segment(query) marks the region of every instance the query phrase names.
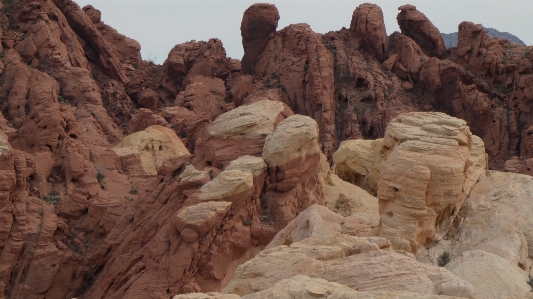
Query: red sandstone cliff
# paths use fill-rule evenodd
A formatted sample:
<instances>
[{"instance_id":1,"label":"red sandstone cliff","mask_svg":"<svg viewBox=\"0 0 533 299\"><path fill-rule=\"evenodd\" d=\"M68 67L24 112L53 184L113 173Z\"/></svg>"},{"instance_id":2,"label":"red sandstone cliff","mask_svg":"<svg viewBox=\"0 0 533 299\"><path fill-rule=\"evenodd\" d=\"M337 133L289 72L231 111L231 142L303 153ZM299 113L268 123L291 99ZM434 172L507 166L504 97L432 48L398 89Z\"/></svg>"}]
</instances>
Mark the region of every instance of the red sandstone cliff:
<instances>
[{"instance_id":1,"label":"red sandstone cliff","mask_svg":"<svg viewBox=\"0 0 533 299\"><path fill-rule=\"evenodd\" d=\"M242 63L227 57L220 39L175 45L162 66L141 60L140 45L102 22L100 12L92 6L82 8L70 0L36 1L18 1L3 7L0 23L2 27L0 54L0 187L0 298L166 298L182 292L220 290L231 278L236 266L252 257L269 242L273 235L311 204L323 201L318 175L321 150L329 159L342 140L384 138L386 125L400 113L415 111L441 111L466 120L473 133L484 139L491 168L533 174L533 68L531 48L488 37L481 26L466 22L460 23L458 48L445 51L437 28L413 6L402 6L398 18L402 32L387 36L380 7L364 3L354 10L350 27L325 34L314 33L306 24L290 25L276 32L280 13L273 5L255 4L245 11L240 28L245 52ZM166 154L154 174L147 170L142 154L113 150L126 136L154 126L171 129L190 153L179 155ZM170 141L164 139L147 142L147 155L157 156ZM293 127L306 127L294 134ZM277 132L278 127L292 133Z\"/></svg>"}]
</instances>

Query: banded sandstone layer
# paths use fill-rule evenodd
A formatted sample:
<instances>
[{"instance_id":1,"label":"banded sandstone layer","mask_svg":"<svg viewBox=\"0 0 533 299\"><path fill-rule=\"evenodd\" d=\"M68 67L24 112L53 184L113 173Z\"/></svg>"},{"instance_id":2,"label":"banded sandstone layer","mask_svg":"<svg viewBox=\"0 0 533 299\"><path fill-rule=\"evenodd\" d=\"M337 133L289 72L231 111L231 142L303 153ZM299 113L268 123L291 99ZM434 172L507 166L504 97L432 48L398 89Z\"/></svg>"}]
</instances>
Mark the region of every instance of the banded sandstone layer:
<instances>
[{"instance_id":1,"label":"banded sandstone layer","mask_svg":"<svg viewBox=\"0 0 533 299\"><path fill-rule=\"evenodd\" d=\"M377 260L391 256L399 267L413 267L428 274L421 284L359 294L383 299L389 296L431 298L440 294L469 296L496 279L475 280L476 267L460 273L462 266L476 264L485 272L492 266L476 262L487 256L516 283L515 292L495 294L522 296L531 262L529 253L528 207L519 217L496 217L482 208L494 204L494 213L508 216L510 212L496 203L501 199L486 186L494 185L526 207L529 182L527 176L498 174L482 178L486 163L483 145L487 148L489 168L532 174L533 152L533 77L531 48L488 37L481 26L466 22L459 24L459 41L456 49L444 50L437 29L412 5L401 6L398 20L403 31L387 37L380 7L365 3L355 9L349 28L317 35L305 24L290 25L278 31L279 11L272 5L254 4L244 13L241 28L245 53L242 62L228 57L219 39L175 45L162 66L141 60L140 45L102 22L100 12L92 6L80 7L71 0L3 1L0 46L0 183L0 298L169 298L180 293L220 291L240 274L238 267L268 246L289 245L320 234L306 231L322 221L316 214L324 215L332 232L364 237L351 239ZM416 184L428 183L427 206L402 208L410 198L393 165L413 153L411 135L403 139L386 127L406 117L399 114L416 111L446 113L459 118L446 125L452 137L426 136L453 151L453 175L426 160L411 175ZM316 277L295 276L275 282L279 290L293 289L319 296L337 288L337 296L357 296L348 287ZM423 255L432 263L443 247L457 257L446 270L418 263L411 254L388 251L390 246ZM354 156L335 154L342 141L350 139L384 139L383 143L377 140L355 146L365 165L353 170ZM486 243L479 226L486 218L496 223L489 235L501 239L510 231L511 248ZM329 172L329 162L342 155L346 164L337 164L337 175L379 196L373 197ZM443 135L436 113L417 129ZM314 215L308 226L288 232L284 228L298 227L297 215ZM342 215L312 211L312 204L323 204ZM466 200L469 191L493 195L494 202L484 202L481 195ZM342 253L359 266L360 252ZM436 179L453 181L441 189L432 188ZM274 291L266 284L254 296L266 296ZM468 231L476 235L476 247L465 240ZM410 219L395 223L395 216L409 215ZM418 193L416 204L427 198Z\"/></svg>"}]
</instances>

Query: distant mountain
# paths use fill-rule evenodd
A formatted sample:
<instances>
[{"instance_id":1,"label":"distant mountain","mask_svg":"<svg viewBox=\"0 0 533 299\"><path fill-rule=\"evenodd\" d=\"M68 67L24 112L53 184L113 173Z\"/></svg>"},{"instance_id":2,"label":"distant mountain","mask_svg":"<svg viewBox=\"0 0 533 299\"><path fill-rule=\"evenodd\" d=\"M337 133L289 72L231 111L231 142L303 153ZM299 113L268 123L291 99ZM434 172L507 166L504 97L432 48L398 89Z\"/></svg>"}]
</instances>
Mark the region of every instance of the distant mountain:
<instances>
[{"instance_id":1,"label":"distant mountain","mask_svg":"<svg viewBox=\"0 0 533 299\"><path fill-rule=\"evenodd\" d=\"M488 32L488 36L491 38L499 38L506 39L512 43L513 43L526 46L526 44L521 40L517 37L507 32L501 32L495 29L491 28L483 28ZM443 38L446 46L448 48L456 47L458 40L458 34L459 33L456 32L452 33L448 33L450 34L442 33L441 34Z\"/></svg>"}]
</instances>

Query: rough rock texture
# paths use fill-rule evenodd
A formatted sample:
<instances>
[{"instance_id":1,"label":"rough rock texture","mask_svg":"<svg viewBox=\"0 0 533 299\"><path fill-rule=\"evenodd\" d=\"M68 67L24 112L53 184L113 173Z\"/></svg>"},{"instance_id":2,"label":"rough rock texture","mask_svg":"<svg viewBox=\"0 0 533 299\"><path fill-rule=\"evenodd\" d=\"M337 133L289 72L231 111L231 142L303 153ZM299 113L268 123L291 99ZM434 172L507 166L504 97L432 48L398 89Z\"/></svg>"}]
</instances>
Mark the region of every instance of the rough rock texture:
<instances>
[{"instance_id":1,"label":"rough rock texture","mask_svg":"<svg viewBox=\"0 0 533 299\"><path fill-rule=\"evenodd\" d=\"M481 178L479 185L493 187L506 197L479 191L493 203L468 201L454 218L452 229L445 228L455 214L449 202L429 202L429 198L460 199L487 167L533 175L532 139L533 49L489 38L480 26L466 22L460 24L458 47L437 58L425 50L435 39L399 33L386 37L380 7L367 4L356 7L350 27L318 35L306 24L290 25L276 32L279 15L274 5L253 5L244 16L242 32L245 55L243 62L227 57L221 40L192 41L174 46L163 65L141 59L140 45L101 21L106 17L92 5L81 8L71 0L5 1L0 5L0 183L0 298L168 298L182 293L219 291L230 281L237 266L252 258L291 220L313 203L325 203L338 214L324 208L303 213L296 226L289 225L278 245L321 233L370 237L379 234L375 199L331 174L328 163L341 142L348 139L377 139L385 137L387 124L404 112L440 111L465 120L472 131L471 144L456 147L469 149L468 163L436 188L428 184L429 219L421 219L421 224L433 222L428 232L405 226L405 236L426 236L409 245L421 248L426 263L434 264L446 249L454 260L465 251L482 250L500 257L527 280L531 264L530 247L528 184L522 177L509 176L508 190L504 179L492 182ZM160 157L157 146L144 148L153 166L148 174L140 154L120 156L112 149L130 135L152 126L160 126L183 142L184 155ZM432 192L458 185L464 179L462 192L437 196ZM405 184L405 174L392 172L387 180ZM349 175L371 182L372 175L357 170ZM389 147L385 163L397 154ZM305 116L296 116L277 129L294 112ZM413 140L395 143L398 150ZM411 33L427 32L421 28L411 28ZM432 213L446 206L439 217ZM414 209L417 218L423 209Z\"/></svg>"},{"instance_id":2,"label":"rough rock texture","mask_svg":"<svg viewBox=\"0 0 533 299\"><path fill-rule=\"evenodd\" d=\"M435 295L422 294L407 292L367 291L357 291L337 283L318 278L313 278L303 275L298 275L288 279L283 280L275 284L269 289L242 297L248 299L269 298L273 296L277 298L293 298L312 299L316 298L341 299L356 299L360 298L371 299L406 299L410 298L417 299L444 299L461 298L455 297Z\"/></svg>"},{"instance_id":3,"label":"rough rock texture","mask_svg":"<svg viewBox=\"0 0 533 299\"><path fill-rule=\"evenodd\" d=\"M496 255L482 251L476 250L464 252L445 267L459 277L469 282L475 289L475 296L482 298L519 298L528 294L531 290L531 286L527 284L527 279L520 271L512 267L508 261Z\"/></svg>"},{"instance_id":4,"label":"rough rock texture","mask_svg":"<svg viewBox=\"0 0 533 299\"><path fill-rule=\"evenodd\" d=\"M379 179L379 166L382 160L382 139L376 140L348 140L341 143L338 150L333 155L333 160L335 172L340 178L344 180L360 187L374 194L377 192L377 186Z\"/></svg>"},{"instance_id":5,"label":"rough rock texture","mask_svg":"<svg viewBox=\"0 0 533 299\"><path fill-rule=\"evenodd\" d=\"M458 229L456 240L452 240L453 249L452 253L457 254L467 250L481 250L498 255L506 260L516 268L525 270L529 269L531 262L527 259L533 257L531 247L533 243L533 227L530 221L533 209L530 201L531 191L533 187L533 180L528 176L516 174L497 172L489 172L486 177L482 179L476 184L464 206L461 215L464 219Z\"/></svg>"},{"instance_id":6,"label":"rough rock texture","mask_svg":"<svg viewBox=\"0 0 533 299\"><path fill-rule=\"evenodd\" d=\"M378 221L372 216L363 212L355 213L346 217L335 213L320 205L312 205L300 214L283 229L279 231L266 248L272 248L281 245L289 245L293 243L298 242L307 238L313 238L324 237L339 234L344 234L361 237L370 237L375 235L371 231L378 226Z\"/></svg>"},{"instance_id":7,"label":"rough rock texture","mask_svg":"<svg viewBox=\"0 0 533 299\"><path fill-rule=\"evenodd\" d=\"M245 53L241 63L242 70L243 74L254 74L255 64L269 40L270 35L274 33L276 30L280 16L278 10L274 5L262 3L251 5L244 13L240 30L241 30L242 42Z\"/></svg>"},{"instance_id":8,"label":"rough rock texture","mask_svg":"<svg viewBox=\"0 0 533 299\"><path fill-rule=\"evenodd\" d=\"M265 250L251 260L238 267L234 278L222 292L244 295L262 291L282 280L301 274L316 278L321 278L331 282L339 283L356 290L362 290L409 291L413 293L454 295L464 297L472 297L473 288L469 283L456 277L445 269L420 264L409 254L387 250L390 242L381 238L362 238L343 235L338 235L319 238L308 238L288 246L279 246ZM384 259L387 263L383 264Z\"/></svg>"},{"instance_id":9,"label":"rough rock texture","mask_svg":"<svg viewBox=\"0 0 533 299\"><path fill-rule=\"evenodd\" d=\"M268 175L266 183L265 204L272 215L278 230L286 226L299 213L314 203L322 203L322 197L319 193L318 184L318 173L320 158L320 148L318 142L318 127L316 122L310 117L298 115L293 115L282 121L273 133L266 138L262 156L268 167Z\"/></svg>"},{"instance_id":10,"label":"rough rock texture","mask_svg":"<svg viewBox=\"0 0 533 299\"><path fill-rule=\"evenodd\" d=\"M173 158L179 158L185 156L191 156L181 141L176 135L174 131L157 125L148 127L144 130L127 136L119 143L113 149L121 159L126 160L136 159L132 156L139 156L143 167L146 173L154 175L163 164L165 160Z\"/></svg>"},{"instance_id":11,"label":"rough rock texture","mask_svg":"<svg viewBox=\"0 0 533 299\"><path fill-rule=\"evenodd\" d=\"M417 10L415 6L409 5L404 5L398 8L401 12L397 16L398 23L402 33L413 39L422 49L426 55L431 56L442 57L446 52L446 46L440 32L425 15Z\"/></svg>"},{"instance_id":12,"label":"rough rock texture","mask_svg":"<svg viewBox=\"0 0 533 299\"><path fill-rule=\"evenodd\" d=\"M337 176L333 174L330 181L325 185L323 187L323 191L325 200L325 204L329 209L346 217L354 214L355 213L365 213L372 217L375 221L379 221L379 210L378 199L368 193L368 192L341 179Z\"/></svg>"},{"instance_id":13,"label":"rough rock texture","mask_svg":"<svg viewBox=\"0 0 533 299\"><path fill-rule=\"evenodd\" d=\"M377 194L380 201L381 229L379 235L389 239L395 248L416 252L425 245L438 240L446 234L475 183L482 174L485 165L476 165L470 153L472 146L472 136L466 122L440 113L406 113L390 122L383 143L383 161L381 167Z\"/></svg>"},{"instance_id":14,"label":"rough rock texture","mask_svg":"<svg viewBox=\"0 0 533 299\"><path fill-rule=\"evenodd\" d=\"M212 292L210 293L193 293L181 295L174 296L173 299L240 299L241 297L237 295L231 294L221 294L216 292Z\"/></svg>"},{"instance_id":15,"label":"rough rock texture","mask_svg":"<svg viewBox=\"0 0 533 299\"><path fill-rule=\"evenodd\" d=\"M231 71L231 62L227 57L221 41L217 39L211 39L207 42L201 41L198 42L194 41L176 45L170 52L163 65L164 71L164 75L160 84L168 92L162 98L170 103L180 91L182 91L187 78L193 77L199 75L210 78L226 79L229 75Z\"/></svg>"},{"instance_id":16,"label":"rough rock texture","mask_svg":"<svg viewBox=\"0 0 533 299\"><path fill-rule=\"evenodd\" d=\"M358 6L353 13L350 26L350 30L354 31L356 36L362 36L362 47L374 55L380 61L385 60L387 48L387 38L385 26L383 19L383 14L381 8L373 4L365 3Z\"/></svg>"},{"instance_id":17,"label":"rough rock texture","mask_svg":"<svg viewBox=\"0 0 533 299\"><path fill-rule=\"evenodd\" d=\"M86 294L87 298L145 298L149 296L160 296L198 291L206 292L219 290L232 277L235 266L252 257L255 246L268 229L262 227L257 214L260 192L263 186L265 175L265 166L261 158L251 157L235 161L234 169L221 172L214 180L209 181L209 173L195 170L191 165L184 169L179 178L173 178L173 172L169 172L153 191L145 200L137 202L124 213L119 221L123 224L112 231L106 238L106 243L113 247L112 254L108 262L103 267L100 274ZM184 168L182 163L172 167L179 170ZM108 247L103 247L98 250L106 251ZM152 214L146 211L157 211ZM213 193L213 189L219 192Z\"/></svg>"},{"instance_id":18,"label":"rough rock texture","mask_svg":"<svg viewBox=\"0 0 533 299\"><path fill-rule=\"evenodd\" d=\"M206 140L197 141L195 145L197 149L193 164L198 166L209 165L219 168L227 166L229 162L241 156L247 155L258 156L262 155L265 138L269 135L273 133L277 125L286 118L294 114L288 106L280 102L271 101L265 99L248 105L244 105L236 108L219 116L207 127L206 134L203 135Z\"/></svg>"}]
</instances>

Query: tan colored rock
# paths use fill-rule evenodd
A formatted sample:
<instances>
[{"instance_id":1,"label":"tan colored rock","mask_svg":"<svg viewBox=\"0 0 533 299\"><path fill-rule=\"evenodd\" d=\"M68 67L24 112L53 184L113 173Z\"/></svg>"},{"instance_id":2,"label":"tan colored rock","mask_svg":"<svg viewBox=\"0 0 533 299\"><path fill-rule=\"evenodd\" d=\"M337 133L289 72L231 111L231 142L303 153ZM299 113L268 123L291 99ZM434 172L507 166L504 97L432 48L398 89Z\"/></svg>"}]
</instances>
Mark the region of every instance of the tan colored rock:
<instances>
[{"instance_id":1,"label":"tan colored rock","mask_svg":"<svg viewBox=\"0 0 533 299\"><path fill-rule=\"evenodd\" d=\"M219 200L246 192L253 188L253 177L252 173L239 170L225 170L208 183L201 187L199 198L204 201L213 200Z\"/></svg>"},{"instance_id":2,"label":"tan colored rock","mask_svg":"<svg viewBox=\"0 0 533 299\"><path fill-rule=\"evenodd\" d=\"M454 118L441 113L408 113L401 115L392 121L387 128L386 135L383 141L383 152L384 158L380 171L380 180L378 184L378 197L380 201L381 229L379 235L390 239L394 247L414 252L422 249L424 245L439 240L448 230L474 184L481 175L483 166L473 164L480 158L473 159L470 154L472 146L472 135L465 121Z\"/></svg>"},{"instance_id":3,"label":"tan colored rock","mask_svg":"<svg viewBox=\"0 0 533 299\"><path fill-rule=\"evenodd\" d=\"M287 107L284 103L267 100L263 100L253 104L241 106L221 115L209 127L209 132L212 136L220 138L264 138L272 133L279 122L285 118L283 112L287 111Z\"/></svg>"},{"instance_id":4,"label":"tan colored rock","mask_svg":"<svg viewBox=\"0 0 533 299\"><path fill-rule=\"evenodd\" d=\"M112 149L121 157L132 155L139 155L141 159L144 170L149 174L156 174L158 169L163 163L167 159L180 157L190 155L181 141L176 135L173 130L156 125L153 125L144 130L127 136L117 145Z\"/></svg>"},{"instance_id":5,"label":"tan colored rock","mask_svg":"<svg viewBox=\"0 0 533 299\"><path fill-rule=\"evenodd\" d=\"M355 213L347 217L342 216L321 205L314 204L302 212L284 228L278 232L266 248L272 248L281 245L289 245L293 243L301 241L307 238L315 238L324 237L341 234L346 234L359 237L371 237L375 236L372 230L377 227L380 219L365 213Z\"/></svg>"},{"instance_id":6,"label":"tan colored rock","mask_svg":"<svg viewBox=\"0 0 533 299\"><path fill-rule=\"evenodd\" d=\"M282 280L271 287L263 291L254 293L241 298L250 299L275 298L289 298L312 299L318 298L327 299L418 299L444 299L461 298L446 296L421 294L401 291L390 292L384 291L357 291L340 284L319 278L314 278L304 275L299 275L286 279ZM205 297L199 297L202 299Z\"/></svg>"},{"instance_id":7,"label":"tan colored rock","mask_svg":"<svg viewBox=\"0 0 533 299\"><path fill-rule=\"evenodd\" d=\"M194 165L211 165L218 168L222 168L228 165L232 161L239 157L247 155L256 156L260 156L263 150L266 137L274 132L277 125L283 120L293 114L288 106L280 102L265 100L248 105L244 105L236 108L217 117L208 127L206 131L202 143L196 143Z\"/></svg>"},{"instance_id":8,"label":"tan colored rock","mask_svg":"<svg viewBox=\"0 0 533 299\"><path fill-rule=\"evenodd\" d=\"M289 117L281 122L273 133L266 138L262 156L268 167L268 177L266 183L267 192L263 195L268 201L267 207L272 214L278 231L284 227L302 211L314 203L322 203L324 197L320 194L319 181L320 149L318 138L319 134L317 123L310 117L298 115Z\"/></svg>"},{"instance_id":9,"label":"tan colored rock","mask_svg":"<svg viewBox=\"0 0 533 299\"><path fill-rule=\"evenodd\" d=\"M194 166L190 165L188 165L183 172L179 177L180 178L182 182L187 181L194 181L202 179L203 177L207 175L207 172L197 170Z\"/></svg>"},{"instance_id":10,"label":"tan colored rock","mask_svg":"<svg viewBox=\"0 0 533 299\"><path fill-rule=\"evenodd\" d=\"M188 228L192 229L197 232L202 236L211 229L219 222L220 222L229 210L231 203L223 201L208 201L210 202L199 203L195 205L189 206L182 209L177 213L177 227L181 230Z\"/></svg>"},{"instance_id":11,"label":"tan colored rock","mask_svg":"<svg viewBox=\"0 0 533 299\"><path fill-rule=\"evenodd\" d=\"M225 171L234 170L240 170L245 172L247 171L251 172L253 177L257 177L265 172L267 167L263 159L259 157L250 156L242 156L237 159L232 161L225 169Z\"/></svg>"},{"instance_id":12,"label":"tan colored rock","mask_svg":"<svg viewBox=\"0 0 533 299\"><path fill-rule=\"evenodd\" d=\"M341 179L335 175L331 175L331 181L323 187L326 205L329 209L346 217L356 213L365 213L371 216L377 222L379 222L379 210L378 199L368 193L368 192Z\"/></svg>"},{"instance_id":13,"label":"tan colored rock","mask_svg":"<svg viewBox=\"0 0 533 299\"><path fill-rule=\"evenodd\" d=\"M519 270L524 275L529 272L533 255L533 233L533 224L531 220L533 216L533 203L531 203L531 190L533 190L533 178L524 175L491 171L475 185L460 214L463 218L455 234L450 238L451 246L452 261L463 252L469 250L480 250L497 255L506 260L515 269Z\"/></svg>"},{"instance_id":14,"label":"tan colored rock","mask_svg":"<svg viewBox=\"0 0 533 299\"><path fill-rule=\"evenodd\" d=\"M310 117L298 115L294 115L286 119L280 123L273 134L267 137L263 151L263 158L269 167L280 166L284 164L307 155L314 155L320 153L320 148L318 145L318 127L316 122Z\"/></svg>"},{"instance_id":15,"label":"tan colored rock","mask_svg":"<svg viewBox=\"0 0 533 299\"><path fill-rule=\"evenodd\" d=\"M466 251L446 265L446 268L459 277L469 282L475 289L475 294L476 298L486 298L490 299L503 298L519 298L528 294L531 290L531 286L528 285L526 276L518 270L513 267L508 261L501 257L484 251L476 250Z\"/></svg>"},{"instance_id":16,"label":"tan colored rock","mask_svg":"<svg viewBox=\"0 0 533 299\"><path fill-rule=\"evenodd\" d=\"M379 179L379 165L382 159L382 138L375 140L349 140L341 142L339 149L333 155L333 160L335 172L340 178L364 189L376 195L377 190L377 186Z\"/></svg>"},{"instance_id":17,"label":"tan colored rock","mask_svg":"<svg viewBox=\"0 0 533 299\"><path fill-rule=\"evenodd\" d=\"M301 241L308 238L324 237L339 234L343 231L342 227L343 217L341 215L334 213L325 207L320 205L312 205L301 213L283 229L277 233L273 240L268 244L267 249L273 248L277 246L284 245L288 246L293 243Z\"/></svg>"},{"instance_id":18,"label":"tan colored rock","mask_svg":"<svg viewBox=\"0 0 533 299\"><path fill-rule=\"evenodd\" d=\"M213 292L211 293L192 293L174 296L173 299L240 299L241 297L237 295L229 294L224 294Z\"/></svg>"},{"instance_id":19,"label":"tan colored rock","mask_svg":"<svg viewBox=\"0 0 533 299\"><path fill-rule=\"evenodd\" d=\"M410 291L415 293L436 295L441 294L472 298L473 289L471 285L456 277L444 268L426 266L417 262L412 255L383 249L389 247L389 242L381 238L362 238L343 235L338 235L318 238L308 238L288 246L279 246L265 250L251 260L239 266L232 281L224 288L223 293L233 293L241 296L265 290L280 281L301 274L316 278L321 278L334 283L339 283L356 290Z\"/></svg>"}]
</instances>

